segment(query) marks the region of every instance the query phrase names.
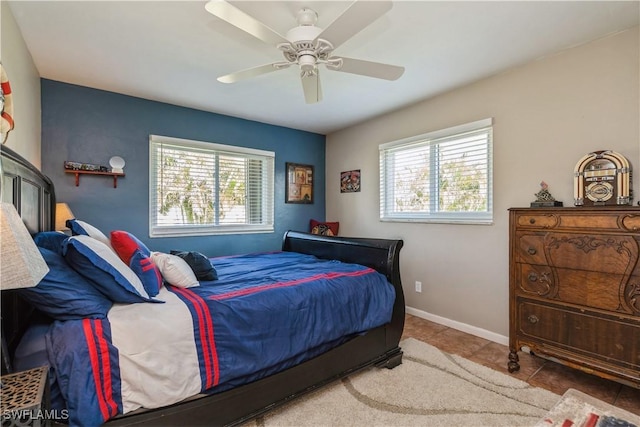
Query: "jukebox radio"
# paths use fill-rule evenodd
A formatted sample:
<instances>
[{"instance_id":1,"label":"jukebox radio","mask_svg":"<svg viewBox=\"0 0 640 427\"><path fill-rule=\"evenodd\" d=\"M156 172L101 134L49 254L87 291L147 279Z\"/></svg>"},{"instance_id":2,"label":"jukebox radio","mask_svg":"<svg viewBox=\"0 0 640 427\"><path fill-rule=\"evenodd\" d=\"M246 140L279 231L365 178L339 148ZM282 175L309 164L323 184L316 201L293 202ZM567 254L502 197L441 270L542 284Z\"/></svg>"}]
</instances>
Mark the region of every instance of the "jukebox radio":
<instances>
[{"instance_id":1,"label":"jukebox radio","mask_svg":"<svg viewBox=\"0 0 640 427\"><path fill-rule=\"evenodd\" d=\"M592 152L586 155L576 164L574 172L574 197L576 206L630 205L632 201L631 178L631 167L627 159L620 154L609 150Z\"/></svg>"}]
</instances>

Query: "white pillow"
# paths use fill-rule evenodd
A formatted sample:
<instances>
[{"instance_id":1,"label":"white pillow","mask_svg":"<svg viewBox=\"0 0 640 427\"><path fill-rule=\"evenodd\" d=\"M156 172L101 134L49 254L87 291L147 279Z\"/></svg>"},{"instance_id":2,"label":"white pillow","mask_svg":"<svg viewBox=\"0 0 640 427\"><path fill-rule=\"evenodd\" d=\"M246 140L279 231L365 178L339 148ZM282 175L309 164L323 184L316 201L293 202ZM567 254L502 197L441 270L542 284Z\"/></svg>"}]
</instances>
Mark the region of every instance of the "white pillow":
<instances>
[{"instance_id":1,"label":"white pillow","mask_svg":"<svg viewBox=\"0 0 640 427\"><path fill-rule=\"evenodd\" d=\"M85 235L93 238L103 243L113 250L110 240L102 231L88 223L87 222L75 219L67 220L67 224L74 234L75 235Z\"/></svg>"},{"instance_id":2,"label":"white pillow","mask_svg":"<svg viewBox=\"0 0 640 427\"><path fill-rule=\"evenodd\" d=\"M170 284L178 287L187 288L200 285L193 271L186 261L179 257L178 256L159 252L151 252L151 259L159 269L164 279Z\"/></svg>"}]
</instances>

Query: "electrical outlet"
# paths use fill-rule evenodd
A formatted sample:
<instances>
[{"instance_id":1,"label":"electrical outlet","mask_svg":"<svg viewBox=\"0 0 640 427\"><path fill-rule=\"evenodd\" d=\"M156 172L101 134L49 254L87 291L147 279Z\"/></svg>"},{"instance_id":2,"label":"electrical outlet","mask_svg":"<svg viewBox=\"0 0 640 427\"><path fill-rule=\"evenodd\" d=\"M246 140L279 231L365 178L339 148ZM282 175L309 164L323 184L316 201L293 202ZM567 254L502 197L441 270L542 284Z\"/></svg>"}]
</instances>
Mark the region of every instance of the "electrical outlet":
<instances>
[{"instance_id":1,"label":"electrical outlet","mask_svg":"<svg viewBox=\"0 0 640 427\"><path fill-rule=\"evenodd\" d=\"M419 293L423 292L422 291L422 283L420 281L416 281L415 284L415 291Z\"/></svg>"}]
</instances>

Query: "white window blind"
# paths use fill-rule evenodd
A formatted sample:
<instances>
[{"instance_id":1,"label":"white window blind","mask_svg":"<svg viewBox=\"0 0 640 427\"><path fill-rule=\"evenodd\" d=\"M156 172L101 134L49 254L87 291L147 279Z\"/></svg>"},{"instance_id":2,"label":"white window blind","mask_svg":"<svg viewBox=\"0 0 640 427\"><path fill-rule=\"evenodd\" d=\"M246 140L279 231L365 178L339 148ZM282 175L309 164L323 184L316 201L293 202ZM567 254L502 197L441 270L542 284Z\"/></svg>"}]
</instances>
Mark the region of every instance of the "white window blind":
<instances>
[{"instance_id":1,"label":"white window blind","mask_svg":"<svg viewBox=\"0 0 640 427\"><path fill-rule=\"evenodd\" d=\"M492 119L484 119L479 121L380 145L380 218L384 221L460 222L477 223L492 223Z\"/></svg>"},{"instance_id":2,"label":"white window blind","mask_svg":"<svg viewBox=\"0 0 640 427\"><path fill-rule=\"evenodd\" d=\"M150 237L263 232L273 232L274 204L274 152L152 135L150 139Z\"/></svg>"}]
</instances>

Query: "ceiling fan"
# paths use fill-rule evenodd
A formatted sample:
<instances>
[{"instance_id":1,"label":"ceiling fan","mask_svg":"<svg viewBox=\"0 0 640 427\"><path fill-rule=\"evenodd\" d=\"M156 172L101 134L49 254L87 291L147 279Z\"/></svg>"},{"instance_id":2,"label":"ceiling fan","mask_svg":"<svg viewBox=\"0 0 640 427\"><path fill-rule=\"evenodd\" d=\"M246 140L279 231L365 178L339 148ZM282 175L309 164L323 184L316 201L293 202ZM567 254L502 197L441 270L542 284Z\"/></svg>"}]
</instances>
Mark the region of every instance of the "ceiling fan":
<instances>
[{"instance_id":1,"label":"ceiling fan","mask_svg":"<svg viewBox=\"0 0 640 427\"><path fill-rule=\"evenodd\" d=\"M338 56L333 56L333 51L353 36L391 9L392 1L355 1L325 29L315 26L318 16L316 12L308 8L302 8L297 14L298 25L287 32L286 37L279 34L264 24L224 0L211 0L205 6L206 10L215 16L235 26L282 51L285 60L243 70L219 77L217 80L224 83L231 83L297 65L300 69L300 74L306 103L315 103L322 100L322 95L318 65L323 64L327 69L388 80L397 80L404 72L404 67Z\"/></svg>"}]
</instances>

